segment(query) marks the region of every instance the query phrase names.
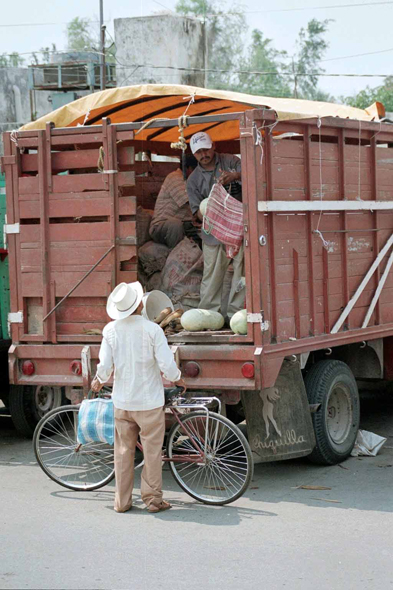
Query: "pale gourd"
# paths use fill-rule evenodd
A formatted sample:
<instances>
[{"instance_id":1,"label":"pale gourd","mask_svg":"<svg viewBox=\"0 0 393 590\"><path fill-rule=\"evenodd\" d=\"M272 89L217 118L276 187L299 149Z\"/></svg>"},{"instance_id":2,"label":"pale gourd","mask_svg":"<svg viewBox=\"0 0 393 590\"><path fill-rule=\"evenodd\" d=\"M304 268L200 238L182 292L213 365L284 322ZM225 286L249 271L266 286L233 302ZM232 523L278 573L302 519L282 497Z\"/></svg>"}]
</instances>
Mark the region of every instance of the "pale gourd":
<instances>
[{"instance_id":1,"label":"pale gourd","mask_svg":"<svg viewBox=\"0 0 393 590\"><path fill-rule=\"evenodd\" d=\"M230 327L233 332L240 335L247 335L247 309L242 309L233 315L230 321Z\"/></svg>"},{"instance_id":2,"label":"pale gourd","mask_svg":"<svg viewBox=\"0 0 393 590\"><path fill-rule=\"evenodd\" d=\"M207 205L208 201L208 198L202 200L199 207L200 212L202 216L205 216L206 212Z\"/></svg>"},{"instance_id":3,"label":"pale gourd","mask_svg":"<svg viewBox=\"0 0 393 590\"><path fill-rule=\"evenodd\" d=\"M188 331L218 330L222 328L224 324L224 317L219 313L211 310L195 309L185 311L181 317L181 324L184 329Z\"/></svg>"}]
</instances>

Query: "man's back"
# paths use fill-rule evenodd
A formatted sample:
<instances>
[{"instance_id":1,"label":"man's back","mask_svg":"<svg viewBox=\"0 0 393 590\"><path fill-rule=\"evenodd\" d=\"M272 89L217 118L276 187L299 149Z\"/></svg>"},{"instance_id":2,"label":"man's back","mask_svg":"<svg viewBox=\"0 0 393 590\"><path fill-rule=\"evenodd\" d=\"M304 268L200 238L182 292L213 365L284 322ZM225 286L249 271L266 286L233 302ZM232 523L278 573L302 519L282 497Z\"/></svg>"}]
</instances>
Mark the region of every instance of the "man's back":
<instances>
[{"instance_id":1,"label":"man's back","mask_svg":"<svg viewBox=\"0 0 393 590\"><path fill-rule=\"evenodd\" d=\"M111 322L105 326L103 333L103 341L100 353L100 364L96 373L105 380L114 366L114 384L112 397L116 408L132 411L153 409L164 405L164 395L161 372L171 381L179 380L180 373L173 361L173 356L168 346L163 330L156 324L138 315L132 315L127 318Z\"/></svg>"}]
</instances>

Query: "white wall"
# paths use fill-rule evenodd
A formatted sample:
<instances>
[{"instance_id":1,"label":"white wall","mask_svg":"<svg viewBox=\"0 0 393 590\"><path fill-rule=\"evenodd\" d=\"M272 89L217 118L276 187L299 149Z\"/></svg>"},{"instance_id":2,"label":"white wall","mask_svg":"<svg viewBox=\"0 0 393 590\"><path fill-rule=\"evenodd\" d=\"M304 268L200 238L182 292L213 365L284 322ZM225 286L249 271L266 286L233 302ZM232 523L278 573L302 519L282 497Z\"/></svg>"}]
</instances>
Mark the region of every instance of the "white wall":
<instances>
[{"instance_id":1,"label":"white wall","mask_svg":"<svg viewBox=\"0 0 393 590\"><path fill-rule=\"evenodd\" d=\"M204 78L203 72L194 72L171 69L156 69L148 66L166 66L200 68L204 68L204 41L203 26L200 21L186 17L163 14L146 17L115 19L114 25L117 65L117 86L124 86L147 83L184 84L203 86Z\"/></svg>"}]
</instances>

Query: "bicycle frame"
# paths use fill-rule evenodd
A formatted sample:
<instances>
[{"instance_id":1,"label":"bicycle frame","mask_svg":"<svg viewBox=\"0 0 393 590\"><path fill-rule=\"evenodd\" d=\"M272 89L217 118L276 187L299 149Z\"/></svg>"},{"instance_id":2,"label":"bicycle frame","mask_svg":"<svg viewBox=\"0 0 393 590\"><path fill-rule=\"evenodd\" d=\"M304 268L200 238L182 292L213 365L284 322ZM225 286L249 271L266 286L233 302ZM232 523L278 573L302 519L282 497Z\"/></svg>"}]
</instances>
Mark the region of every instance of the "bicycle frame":
<instances>
[{"instance_id":1,"label":"bicycle frame","mask_svg":"<svg viewBox=\"0 0 393 590\"><path fill-rule=\"evenodd\" d=\"M184 454L177 456L167 457L165 450L161 459L165 462L175 462L206 463L207 445L207 440L203 440L198 432L181 421L182 414L178 411L179 408L184 409L196 409L203 410L206 414L206 433L208 430L210 413L207 405L214 401L216 401L218 405L218 413L221 414L221 402L219 398L215 397L207 397L189 398L189 402L195 401L201 403L188 403L182 402L185 398L178 397L176 401L176 405L166 406L172 414L185 433L190 437L190 441L192 445L199 454L198 456ZM203 451L194 439L195 435L204 443L204 449ZM214 447L217 441L218 424L217 424L214 436ZM143 448L141 443L137 442L137 448L143 452Z\"/></svg>"}]
</instances>

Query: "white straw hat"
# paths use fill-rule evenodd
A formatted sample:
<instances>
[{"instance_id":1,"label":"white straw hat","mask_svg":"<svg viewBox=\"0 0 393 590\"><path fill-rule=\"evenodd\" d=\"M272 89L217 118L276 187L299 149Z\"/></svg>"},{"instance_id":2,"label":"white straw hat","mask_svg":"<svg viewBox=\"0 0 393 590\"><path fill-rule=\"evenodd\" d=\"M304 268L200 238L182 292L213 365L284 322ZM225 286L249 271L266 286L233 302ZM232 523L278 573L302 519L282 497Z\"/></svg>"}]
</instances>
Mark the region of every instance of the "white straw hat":
<instances>
[{"instance_id":1,"label":"white straw hat","mask_svg":"<svg viewBox=\"0 0 393 590\"><path fill-rule=\"evenodd\" d=\"M125 283L121 283L115 287L115 288L108 298L106 310L108 315L114 320L126 318L136 310L141 301L144 294L142 284L137 281L129 284Z\"/></svg>"}]
</instances>

